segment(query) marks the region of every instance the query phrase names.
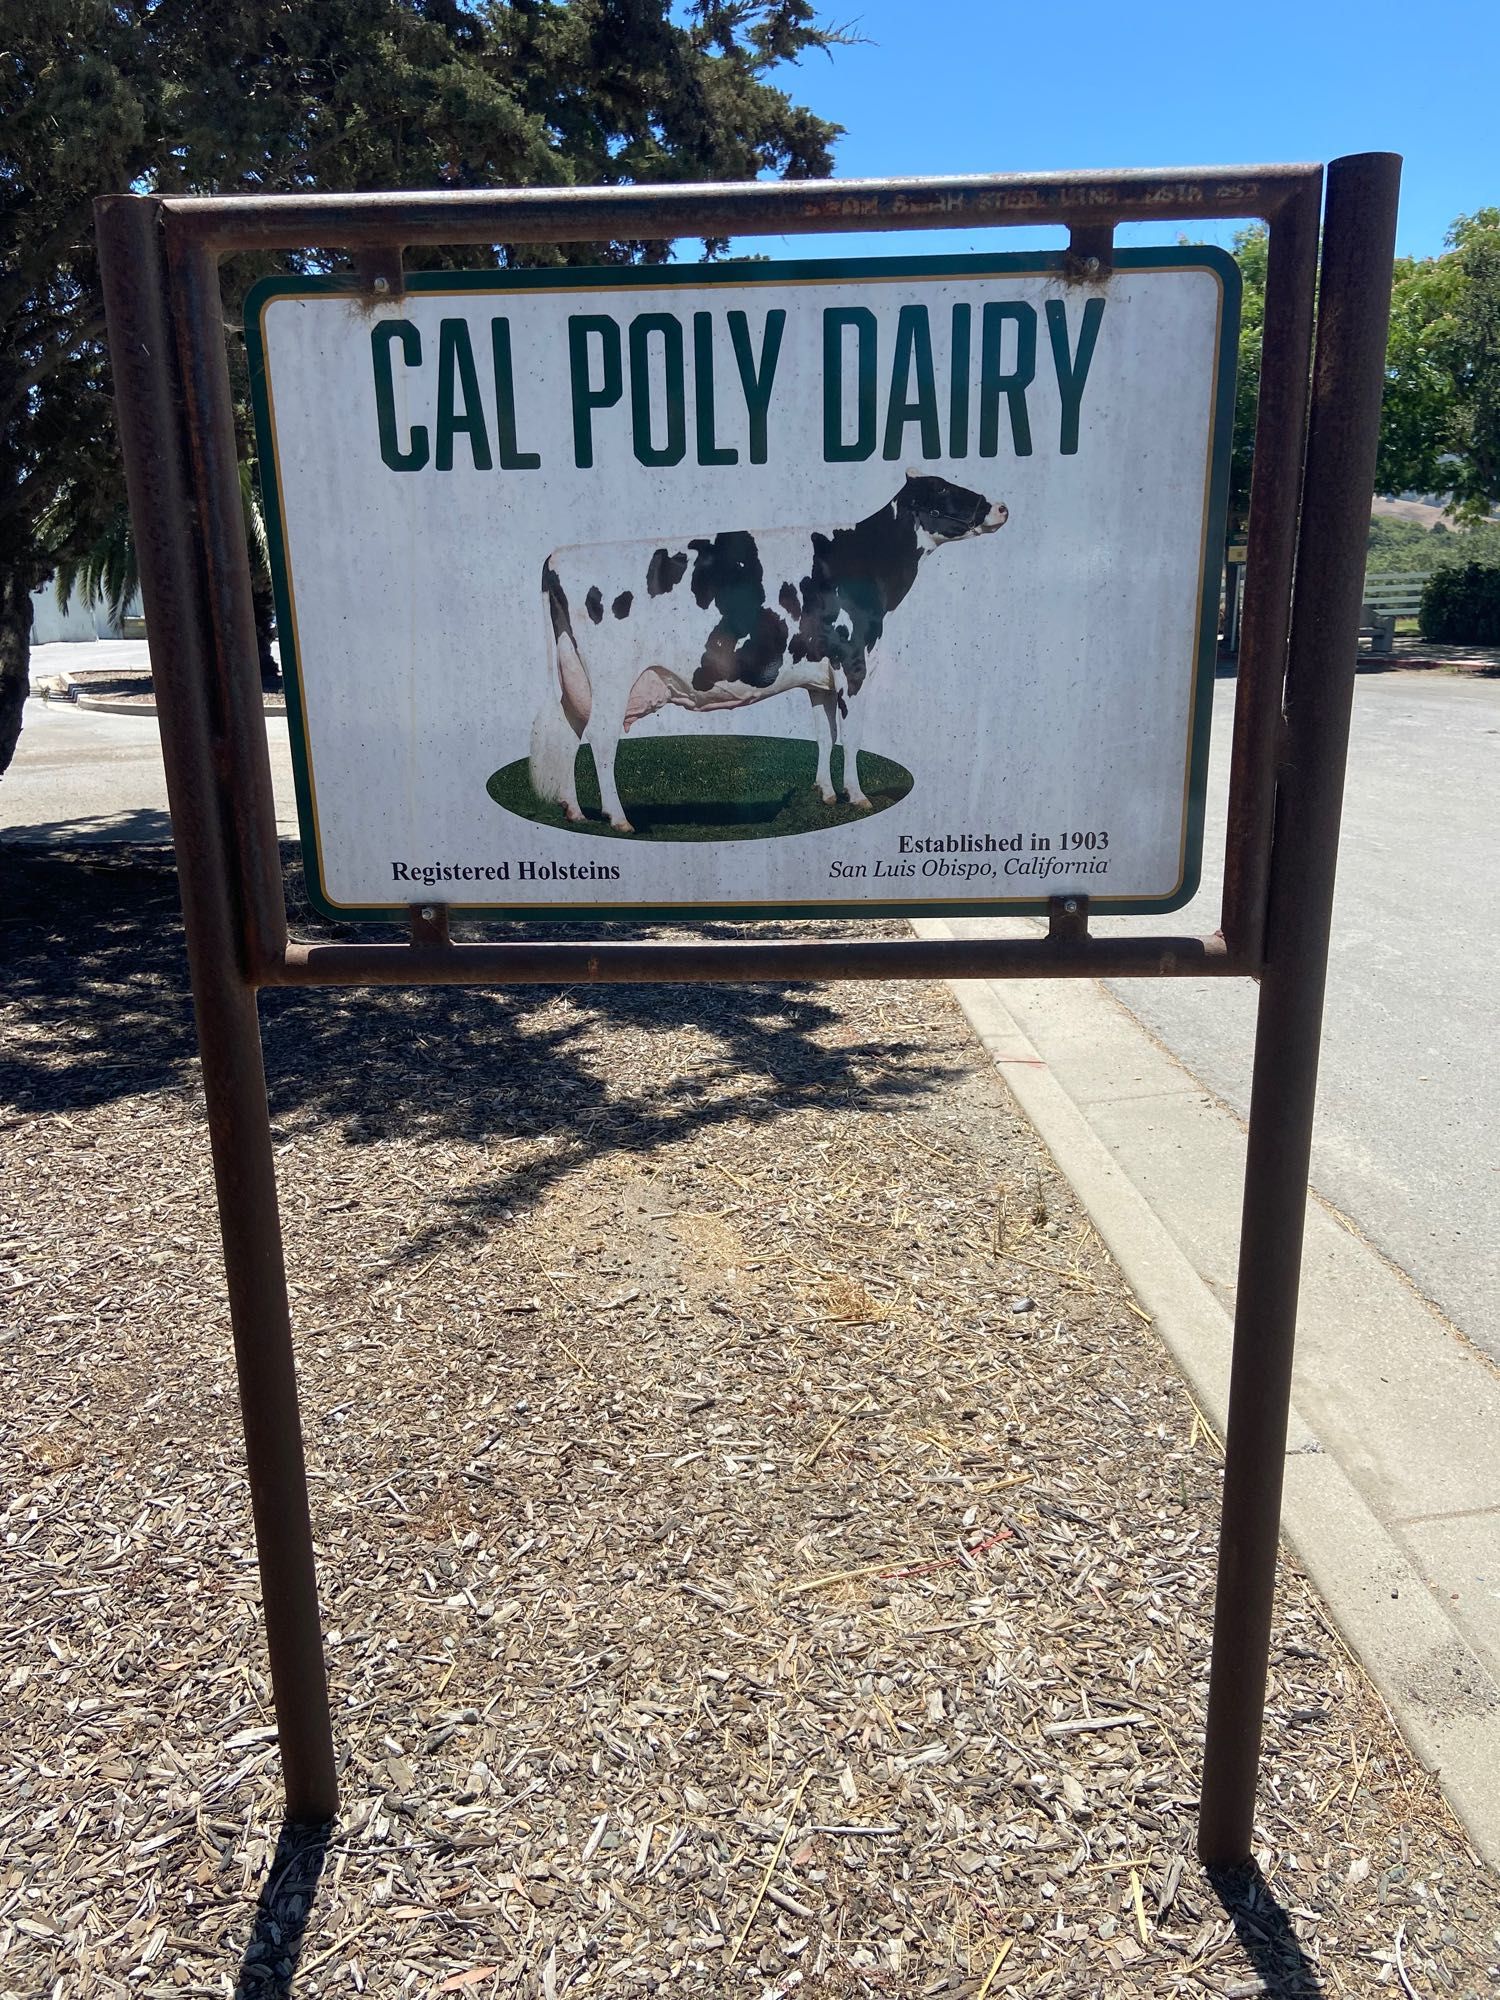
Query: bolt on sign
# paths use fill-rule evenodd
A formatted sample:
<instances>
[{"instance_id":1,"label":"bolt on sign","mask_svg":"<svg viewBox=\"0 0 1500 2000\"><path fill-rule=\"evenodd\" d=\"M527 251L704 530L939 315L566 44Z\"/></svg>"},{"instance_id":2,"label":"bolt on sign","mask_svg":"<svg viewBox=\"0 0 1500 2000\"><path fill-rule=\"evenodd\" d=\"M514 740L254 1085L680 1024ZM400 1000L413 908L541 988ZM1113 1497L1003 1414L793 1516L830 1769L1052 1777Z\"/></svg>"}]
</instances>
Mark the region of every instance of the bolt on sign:
<instances>
[{"instance_id":1,"label":"bolt on sign","mask_svg":"<svg viewBox=\"0 0 1500 2000\"><path fill-rule=\"evenodd\" d=\"M418 900L502 914L953 913L1030 909L1079 893L1098 911L1170 911L1197 887L1236 345L1239 279L1232 258L1211 248L1120 251L1107 282L1074 282L1056 254L411 276L405 297L368 308L340 280L271 278L250 295L247 324L310 893L328 915L400 918Z\"/></svg>"}]
</instances>

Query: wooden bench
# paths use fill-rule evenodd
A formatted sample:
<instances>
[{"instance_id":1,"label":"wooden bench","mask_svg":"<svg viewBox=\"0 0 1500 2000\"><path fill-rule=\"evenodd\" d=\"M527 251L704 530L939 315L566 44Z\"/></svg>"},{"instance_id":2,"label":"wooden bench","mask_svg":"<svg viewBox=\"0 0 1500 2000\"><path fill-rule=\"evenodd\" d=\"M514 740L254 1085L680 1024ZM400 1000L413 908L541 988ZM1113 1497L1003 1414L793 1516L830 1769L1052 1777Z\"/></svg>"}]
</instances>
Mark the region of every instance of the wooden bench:
<instances>
[{"instance_id":1,"label":"wooden bench","mask_svg":"<svg viewBox=\"0 0 1500 2000\"><path fill-rule=\"evenodd\" d=\"M1392 572L1388 573L1366 573L1359 634L1361 642L1367 640L1370 655L1388 656L1392 653L1396 620L1400 617L1415 616L1419 610L1423 586L1426 580L1426 572Z\"/></svg>"}]
</instances>

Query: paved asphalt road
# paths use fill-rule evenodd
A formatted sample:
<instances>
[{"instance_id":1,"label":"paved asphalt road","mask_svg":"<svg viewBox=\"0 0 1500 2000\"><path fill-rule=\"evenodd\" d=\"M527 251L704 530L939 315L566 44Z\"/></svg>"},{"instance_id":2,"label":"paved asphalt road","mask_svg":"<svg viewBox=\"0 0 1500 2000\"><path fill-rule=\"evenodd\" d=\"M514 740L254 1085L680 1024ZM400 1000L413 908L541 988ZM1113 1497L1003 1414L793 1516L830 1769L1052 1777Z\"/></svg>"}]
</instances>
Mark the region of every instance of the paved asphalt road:
<instances>
[{"instance_id":1,"label":"paved asphalt road","mask_svg":"<svg viewBox=\"0 0 1500 2000\"><path fill-rule=\"evenodd\" d=\"M1500 682L1428 673L1363 674L1357 682L1312 1171L1314 1185L1470 1337L1500 1361L1500 846ZM1120 981L1113 989L1154 1035L1242 1117L1248 1110L1255 994L1239 981ZM1204 891L1170 923L1204 931L1216 928L1233 683L1217 683ZM1119 927L1145 931L1157 923L1122 919Z\"/></svg>"},{"instance_id":2,"label":"paved asphalt road","mask_svg":"<svg viewBox=\"0 0 1500 2000\"><path fill-rule=\"evenodd\" d=\"M46 702L34 698L27 704L20 742L10 771L0 781L0 839L170 842L170 828L157 722L154 716L80 709L64 701ZM54 644L33 648L30 672L34 687L64 671L144 669L150 659L144 641L108 641L94 645ZM297 827L286 721L275 716L267 719L279 831L286 837L296 836Z\"/></svg>"},{"instance_id":3,"label":"paved asphalt road","mask_svg":"<svg viewBox=\"0 0 1500 2000\"><path fill-rule=\"evenodd\" d=\"M1500 681L1397 673L1359 678L1313 1169L1316 1187L1473 1339L1500 1361L1500 977ZM154 721L31 703L13 771L0 781L0 838L166 839L165 795ZM1115 990L1142 1021L1201 1081L1243 1116L1247 1108L1255 993L1240 981L1122 981ZM1172 925L1216 927L1232 682L1218 683L1204 892ZM284 721L273 719L269 730L281 830L296 832ZM78 647L38 649L74 665ZM1120 927L1153 929L1150 920L1115 920Z\"/></svg>"}]
</instances>

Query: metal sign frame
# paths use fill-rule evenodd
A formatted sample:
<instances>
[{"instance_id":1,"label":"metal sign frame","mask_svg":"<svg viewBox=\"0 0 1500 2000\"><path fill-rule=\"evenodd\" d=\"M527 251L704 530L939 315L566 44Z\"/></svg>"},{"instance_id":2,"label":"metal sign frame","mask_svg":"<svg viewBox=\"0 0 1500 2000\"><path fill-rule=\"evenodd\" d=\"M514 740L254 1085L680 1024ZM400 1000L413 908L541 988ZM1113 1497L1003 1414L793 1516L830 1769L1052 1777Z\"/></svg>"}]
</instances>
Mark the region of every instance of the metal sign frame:
<instances>
[{"instance_id":1,"label":"metal sign frame","mask_svg":"<svg viewBox=\"0 0 1500 2000\"><path fill-rule=\"evenodd\" d=\"M317 1824L334 1816L338 1793L256 994L260 986L1234 975L1260 980L1198 1851L1207 1864L1233 1865L1249 1857L1263 1717L1304 1214L1339 825L1385 354L1400 158L1369 153L1318 165L938 179L336 196L105 197L95 209L119 425L149 630L213 1156L288 1818ZM1085 898L1053 898L1045 937L990 940L453 942L440 904L413 905L408 943L297 943L288 937L241 504L218 260L231 251L348 250L356 262L351 288L385 300L403 293L403 247L1063 224L1080 275L1107 278L1118 223L1258 218L1269 225L1268 273L1220 929L1211 936L1094 936Z\"/></svg>"}]
</instances>

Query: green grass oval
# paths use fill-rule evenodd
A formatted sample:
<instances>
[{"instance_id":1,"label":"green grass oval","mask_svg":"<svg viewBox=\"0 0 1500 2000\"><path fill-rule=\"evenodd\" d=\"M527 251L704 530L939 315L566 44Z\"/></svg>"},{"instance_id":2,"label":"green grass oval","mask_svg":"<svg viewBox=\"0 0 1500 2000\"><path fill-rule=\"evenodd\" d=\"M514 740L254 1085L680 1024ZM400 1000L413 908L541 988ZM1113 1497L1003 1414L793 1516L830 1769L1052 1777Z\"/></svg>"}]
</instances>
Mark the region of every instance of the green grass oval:
<instances>
[{"instance_id":1,"label":"green grass oval","mask_svg":"<svg viewBox=\"0 0 1500 2000\"><path fill-rule=\"evenodd\" d=\"M616 782L635 833L618 835L603 815L592 752L581 745L576 766L578 798L587 816L583 822L569 822L561 806L540 800L532 789L525 758L505 766L490 778L486 789L498 805L521 819L575 833L619 839L713 842L781 837L835 828L868 819L871 812L851 807L841 796L833 806L824 805L814 786L817 752L811 740L732 735L683 736L623 740L616 752ZM912 790L912 775L892 760L865 751L860 754L860 773L874 813L896 804ZM832 774L836 791L842 787L842 747L833 751Z\"/></svg>"}]
</instances>

